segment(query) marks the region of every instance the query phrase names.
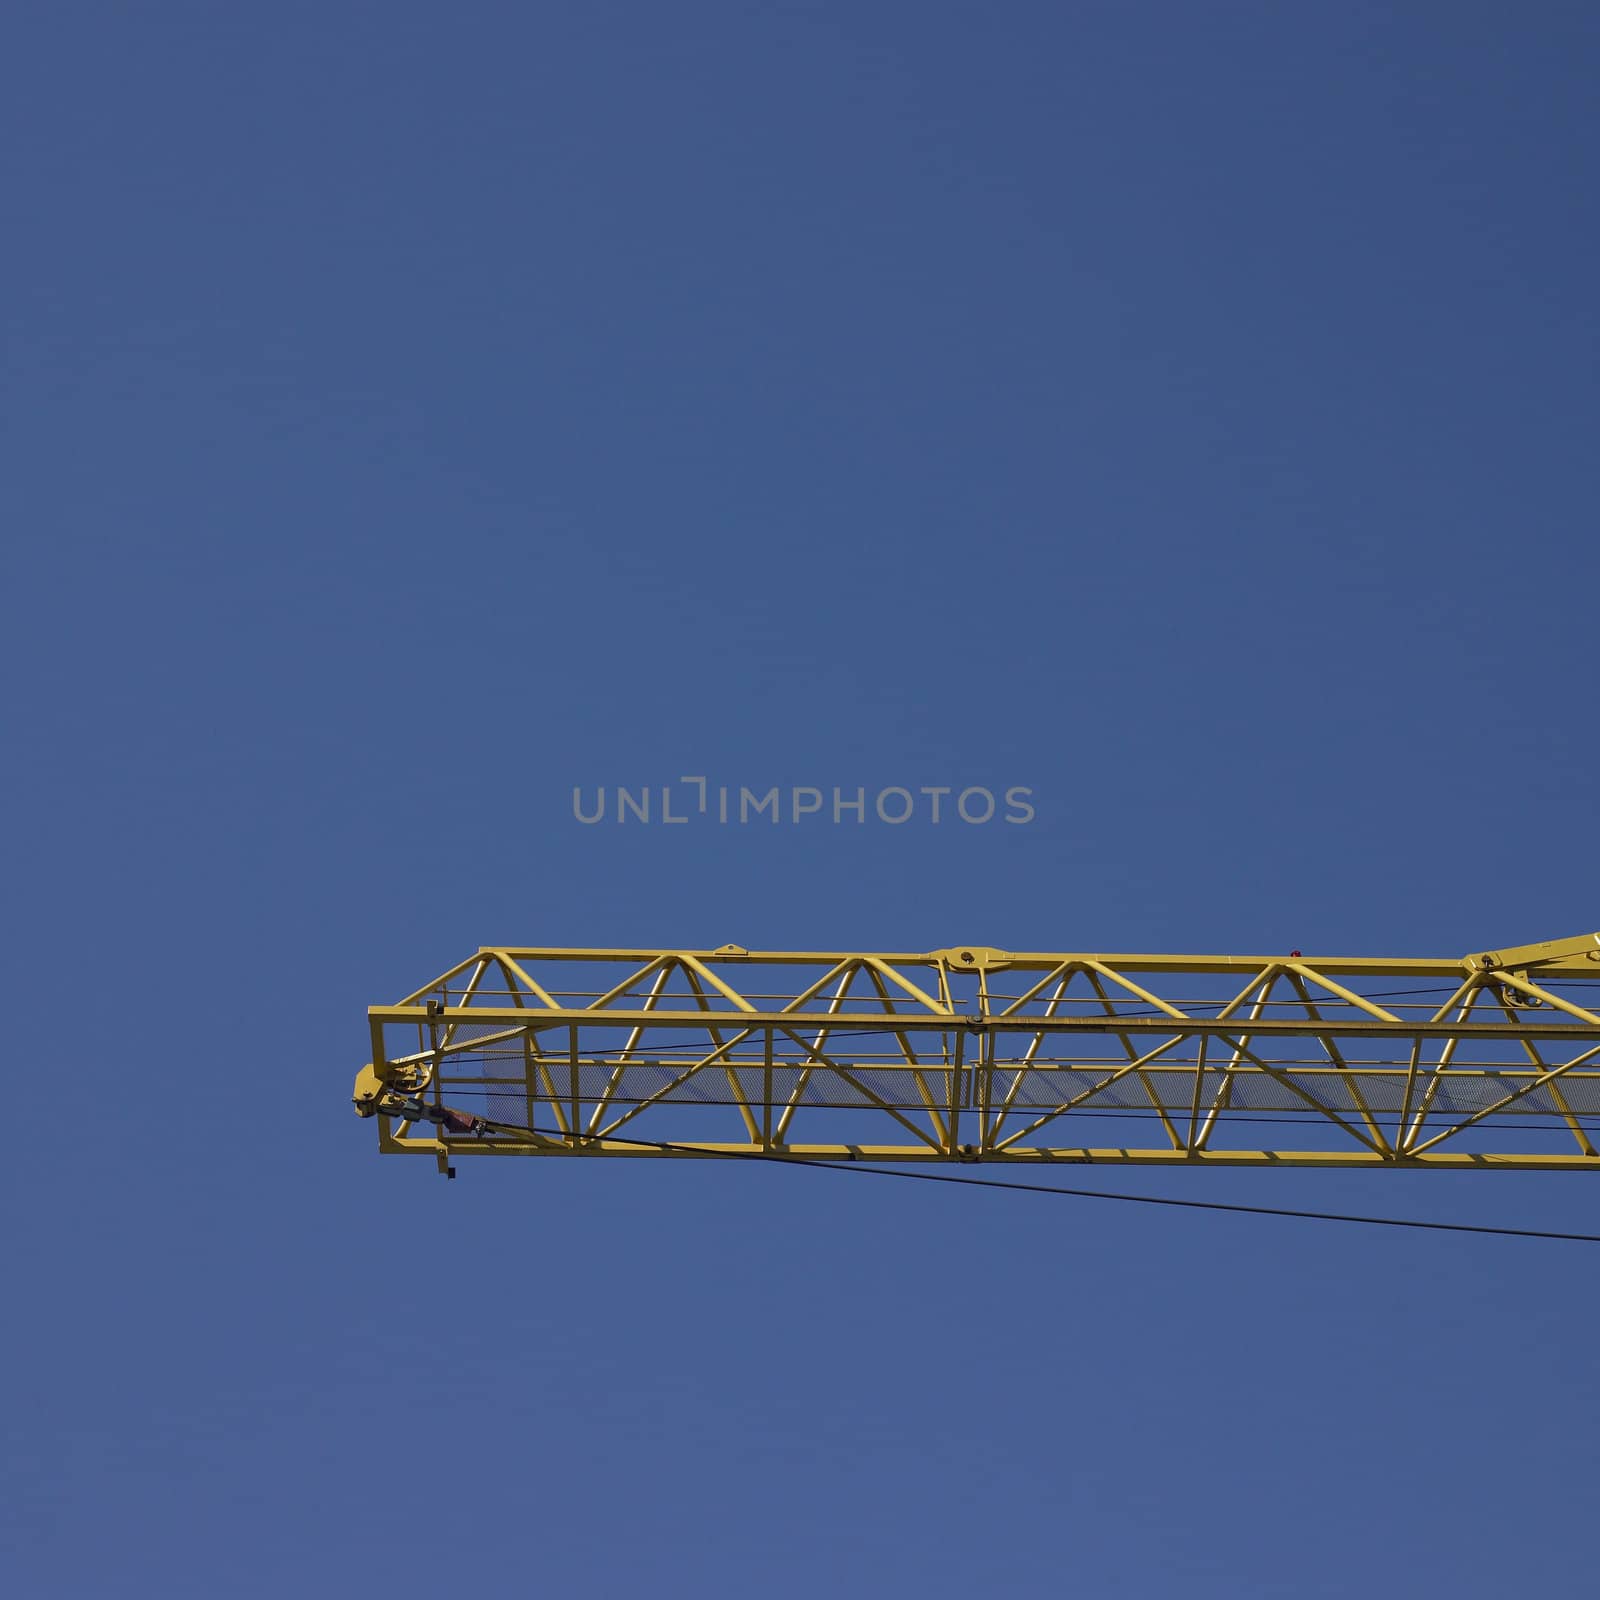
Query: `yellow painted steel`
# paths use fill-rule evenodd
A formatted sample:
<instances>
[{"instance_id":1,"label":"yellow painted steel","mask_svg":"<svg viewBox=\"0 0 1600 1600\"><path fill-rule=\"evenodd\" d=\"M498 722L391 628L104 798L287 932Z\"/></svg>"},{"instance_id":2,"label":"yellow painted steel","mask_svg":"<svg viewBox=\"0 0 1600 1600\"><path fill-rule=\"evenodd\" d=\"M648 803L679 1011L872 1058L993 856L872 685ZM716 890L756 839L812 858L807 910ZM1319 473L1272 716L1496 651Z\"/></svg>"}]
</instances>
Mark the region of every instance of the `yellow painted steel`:
<instances>
[{"instance_id":1,"label":"yellow painted steel","mask_svg":"<svg viewBox=\"0 0 1600 1600\"><path fill-rule=\"evenodd\" d=\"M485 947L398 1004L369 1010L372 1057L356 1079L355 1109L378 1120L380 1151L432 1155L447 1171L457 1155L775 1157L804 1160L1340 1166L1422 1170L1596 1170L1600 1119L1600 933L1449 959L1016 953L978 944L907 953Z\"/></svg>"}]
</instances>

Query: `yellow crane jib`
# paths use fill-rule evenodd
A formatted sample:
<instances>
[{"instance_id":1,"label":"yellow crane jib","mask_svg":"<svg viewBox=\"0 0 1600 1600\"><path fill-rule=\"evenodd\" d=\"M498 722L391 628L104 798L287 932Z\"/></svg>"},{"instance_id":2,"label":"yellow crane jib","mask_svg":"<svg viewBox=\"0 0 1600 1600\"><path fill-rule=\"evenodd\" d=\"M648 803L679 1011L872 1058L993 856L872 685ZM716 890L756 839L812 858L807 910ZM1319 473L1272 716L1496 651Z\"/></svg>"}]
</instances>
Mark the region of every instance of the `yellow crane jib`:
<instances>
[{"instance_id":1,"label":"yellow crane jib","mask_svg":"<svg viewBox=\"0 0 1600 1600\"><path fill-rule=\"evenodd\" d=\"M1012 952L978 944L914 953L484 947L396 1005L370 1009L371 1060L356 1077L355 1110L377 1120L381 1152L432 1155L446 1172L457 1155L741 1157L829 1160L1600 1170L1600 933L1444 959Z\"/></svg>"}]
</instances>

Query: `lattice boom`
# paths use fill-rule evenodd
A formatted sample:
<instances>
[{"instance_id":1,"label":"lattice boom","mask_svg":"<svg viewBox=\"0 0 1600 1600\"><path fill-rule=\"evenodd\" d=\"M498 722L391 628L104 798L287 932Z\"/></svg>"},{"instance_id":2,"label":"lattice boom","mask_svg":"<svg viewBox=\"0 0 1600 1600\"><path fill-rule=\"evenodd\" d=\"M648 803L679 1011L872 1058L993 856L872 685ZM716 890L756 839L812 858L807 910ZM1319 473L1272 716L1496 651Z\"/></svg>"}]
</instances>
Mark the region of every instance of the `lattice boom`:
<instances>
[{"instance_id":1,"label":"lattice boom","mask_svg":"<svg viewBox=\"0 0 1600 1600\"><path fill-rule=\"evenodd\" d=\"M433 1154L443 1169L459 1154L765 1156L810 1159L1345 1165L1417 1168L1600 1168L1588 1119L1600 1117L1600 934L1447 960L1012 953L976 945L918 954L484 948L399 1004L369 1011L373 1058L356 1080L357 1111L377 1118L382 1151Z\"/></svg>"}]
</instances>

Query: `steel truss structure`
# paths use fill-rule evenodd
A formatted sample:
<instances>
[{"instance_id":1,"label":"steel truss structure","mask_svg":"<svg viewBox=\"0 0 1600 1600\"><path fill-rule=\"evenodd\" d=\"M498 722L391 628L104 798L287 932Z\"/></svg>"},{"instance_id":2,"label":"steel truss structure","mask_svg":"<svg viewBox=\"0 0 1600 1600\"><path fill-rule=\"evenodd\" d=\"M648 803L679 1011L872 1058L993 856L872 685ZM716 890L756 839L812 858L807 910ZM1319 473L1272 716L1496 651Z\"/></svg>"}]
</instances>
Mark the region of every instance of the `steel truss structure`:
<instances>
[{"instance_id":1,"label":"steel truss structure","mask_svg":"<svg viewBox=\"0 0 1600 1600\"><path fill-rule=\"evenodd\" d=\"M370 1009L372 1059L356 1078L356 1110L377 1119L381 1151L433 1155L445 1172L459 1155L780 1157L796 1160L1067 1162L1440 1169L1600 1169L1600 1025L1600 933L1450 960L1014 953L968 945L921 954L485 947L397 1005Z\"/></svg>"}]
</instances>

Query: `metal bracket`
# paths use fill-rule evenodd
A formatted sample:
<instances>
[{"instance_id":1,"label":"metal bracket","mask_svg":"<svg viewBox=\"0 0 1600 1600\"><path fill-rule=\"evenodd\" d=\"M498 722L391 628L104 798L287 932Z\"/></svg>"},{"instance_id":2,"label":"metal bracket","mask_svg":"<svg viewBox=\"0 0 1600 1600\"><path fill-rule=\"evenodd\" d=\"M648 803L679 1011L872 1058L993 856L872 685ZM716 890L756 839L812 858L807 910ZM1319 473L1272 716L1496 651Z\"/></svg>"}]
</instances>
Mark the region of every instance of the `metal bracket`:
<instances>
[{"instance_id":1,"label":"metal bracket","mask_svg":"<svg viewBox=\"0 0 1600 1600\"><path fill-rule=\"evenodd\" d=\"M992 947L970 945L938 950L930 953L929 959L943 964L954 970L963 971L979 971L996 970L1009 965L1012 959L1011 953Z\"/></svg>"},{"instance_id":2,"label":"metal bracket","mask_svg":"<svg viewBox=\"0 0 1600 1600\"><path fill-rule=\"evenodd\" d=\"M1583 959L1600 964L1600 933L1592 933L1565 939L1555 940L1470 955L1463 958L1463 966L1472 971L1524 970Z\"/></svg>"}]
</instances>

